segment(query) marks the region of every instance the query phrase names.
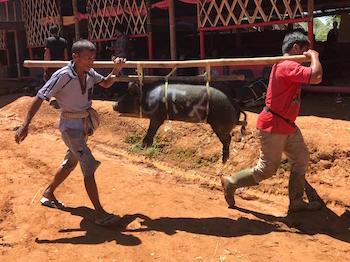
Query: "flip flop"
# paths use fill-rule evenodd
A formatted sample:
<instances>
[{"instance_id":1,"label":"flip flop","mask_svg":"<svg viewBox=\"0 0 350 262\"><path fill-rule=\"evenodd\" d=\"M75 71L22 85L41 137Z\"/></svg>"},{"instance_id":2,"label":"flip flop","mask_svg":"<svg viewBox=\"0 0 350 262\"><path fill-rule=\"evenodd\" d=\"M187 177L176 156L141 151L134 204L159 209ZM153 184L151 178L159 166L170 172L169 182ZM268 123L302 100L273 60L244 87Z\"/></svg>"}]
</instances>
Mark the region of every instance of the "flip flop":
<instances>
[{"instance_id":1,"label":"flip flop","mask_svg":"<svg viewBox=\"0 0 350 262\"><path fill-rule=\"evenodd\" d=\"M58 200L57 199L53 200L49 200L48 198L44 197L42 197L40 201L40 203L44 206L52 208L63 208L64 206L64 204Z\"/></svg>"},{"instance_id":2,"label":"flip flop","mask_svg":"<svg viewBox=\"0 0 350 262\"><path fill-rule=\"evenodd\" d=\"M121 219L120 217L114 214L108 214L107 216L99 219L97 219L93 222L97 225L106 227L113 226L119 223Z\"/></svg>"}]
</instances>

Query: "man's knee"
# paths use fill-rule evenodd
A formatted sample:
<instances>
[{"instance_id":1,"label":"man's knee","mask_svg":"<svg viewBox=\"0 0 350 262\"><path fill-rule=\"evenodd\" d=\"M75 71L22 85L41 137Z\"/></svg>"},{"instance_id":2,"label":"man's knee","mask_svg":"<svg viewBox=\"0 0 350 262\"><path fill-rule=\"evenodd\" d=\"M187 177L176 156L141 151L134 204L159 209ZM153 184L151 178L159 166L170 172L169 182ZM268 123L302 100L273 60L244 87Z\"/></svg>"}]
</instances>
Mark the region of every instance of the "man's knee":
<instances>
[{"instance_id":1,"label":"man's knee","mask_svg":"<svg viewBox=\"0 0 350 262\"><path fill-rule=\"evenodd\" d=\"M272 163L268 164L263 164L265 165L259 164L253 168L253 174L254 178L258 183L275 175L279 166L279 163Z\"/></svg>"},{"instance_id":2,"label":"man's knee","mask_svg":"<svg viewBox=\"0 0 350 262\"><path fill-rule=\"evenodd\" d=\"M66 159L62 162L61 167L61 168L65 170L70 171L70 172L74 170L77 165L78 161L76 160L70 159Z\"/></svg>"},{"instance_id":3,"label":"man's knee","mask_svg":"<svg viewBox=\"0 0 350 262\"><path fill-rule=\"evenodd\" d=\"M84 178L87 178L94 177L95 172L101 163L101 162L97 160L91 155L91 157L85 159L80 161L80 164L81 168Z\"/></svg>"}]
</instances>

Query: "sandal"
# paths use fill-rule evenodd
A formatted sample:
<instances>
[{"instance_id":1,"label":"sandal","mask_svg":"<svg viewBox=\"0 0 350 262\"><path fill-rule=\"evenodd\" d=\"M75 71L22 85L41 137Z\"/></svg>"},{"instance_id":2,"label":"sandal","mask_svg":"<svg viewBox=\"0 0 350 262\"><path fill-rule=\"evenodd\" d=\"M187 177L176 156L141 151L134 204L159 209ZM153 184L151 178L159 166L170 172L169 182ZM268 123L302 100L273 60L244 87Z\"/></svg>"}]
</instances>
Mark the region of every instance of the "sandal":
<instances>
[{"instance_id":1,"label":"sandal","mask_svg":"<svg viewBox=\"0 0 350 262\"><path fill-rule=\"evenodd\" d=\"M59 209L64 207L64 204L58 200L57 199L51 200L45 197L42 197L40 201L40 203L44 206L52 208L57 208Z\"/></svg>"}]
</instances>

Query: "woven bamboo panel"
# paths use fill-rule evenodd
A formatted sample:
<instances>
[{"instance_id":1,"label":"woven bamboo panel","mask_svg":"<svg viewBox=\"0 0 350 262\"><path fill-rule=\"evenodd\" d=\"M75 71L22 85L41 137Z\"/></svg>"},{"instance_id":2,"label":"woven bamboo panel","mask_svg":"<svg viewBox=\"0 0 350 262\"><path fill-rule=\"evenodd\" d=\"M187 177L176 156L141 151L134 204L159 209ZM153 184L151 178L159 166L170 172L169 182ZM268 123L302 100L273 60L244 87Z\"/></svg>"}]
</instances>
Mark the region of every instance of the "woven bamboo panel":
<instances>
[{"instance_id":1,"label":"woven bamboo panel","mask_svg":"<svg viewBox=\"0 0 350 262\"><path fill-rule=\"evenodd\" d=\"M60 17L56 1L50 0L51 1L43 0L21 0L22 10L22 14L25 24L26 31L27 37L27 47L37 47L44 46L46 38L49 36L49 26L53 24L60 24Z\"/></svg>"},{"instance_id":2,"label":"woven bamboo panel","mask_svg":"<svg viewBox=\"0 0 350 262\"><path fill-rule=\"evenodd\" d=\"M4 30L0 30L0 49L6 49L6 31Z\"/></svg>"},{"instance_id":3,"label":"woven bamboo panel","mask_svg":"<svg viewBox=\"0 0 350 262\"><path fill-rule=\"evenodd\" d=\"M298 18L303 18L307 15L303 7L306 5L309 0L215 0L211 1L203 0L198 0L198 26L202 28L205 27L209 27L228 26L246 24L257 24L260 22L280 21Z\"/></svg>"},{"instance_id":4,"label":"woven bamboo panel","mask_svg":"<svg viewBox=\"0 0 350 262\"><path fill-rule=\"evenodd\" d=\"M89 30L89 39L93 41L106 40L114 39L117 28L117 24L121 24L125 27L127 35L135 35L146 34L147 10L145 0L88 0L88 10L89 18L88 22Z\"/></svg>"}]
</instances>

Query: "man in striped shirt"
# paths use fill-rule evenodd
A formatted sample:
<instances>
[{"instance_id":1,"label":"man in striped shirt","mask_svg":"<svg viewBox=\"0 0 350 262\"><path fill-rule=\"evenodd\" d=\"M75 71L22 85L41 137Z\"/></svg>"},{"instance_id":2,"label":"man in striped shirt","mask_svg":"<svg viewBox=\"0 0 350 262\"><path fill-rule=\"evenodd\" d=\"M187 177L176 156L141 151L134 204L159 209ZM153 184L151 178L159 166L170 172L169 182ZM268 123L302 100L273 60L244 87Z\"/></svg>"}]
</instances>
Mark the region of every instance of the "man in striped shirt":
<instances>
[{"instance_id":1,"label":"man in striped shirt","mask_svg":"<svg viewBox=\"0 0 350 262\"><path fill-rule=\"evenodd\" d=\"M28 133L29 124L41 106L42 102L45 100L49 101L52 97L55 97L61 110L60 121L59 128L61 132L63 140L68 148L66 155L52 182L44 191L41 203L46 206L57 208L63 207L63 204L57 200L54 194L55 189L64 181L73 170L79 162L84 178L85 187L89 197L96 211L95 222L100 225L108 226L116 223L118 219L116 215L107 213L103 208L100 202L94 174L100 162L95 159L90 150L87 144L87 136L91 134L97 122L96 113L91 107L92 103L91 98L94 86L97 84L104 88L108 88L115 82L116 76L119 72L119 68L117 65L108 76L104 77L92 69L96 54L96 49L93 43L86 40L80 40L72 45L72 54L73 60L66 66L56 71L52 76L38 92L31 105L28 110L26 117L22 125L17 131L15 137L16 142L19 143L25 139ZM117 64L125 62L125 58L117 58L113 61Z\"/></svg>"}]
</instances>

